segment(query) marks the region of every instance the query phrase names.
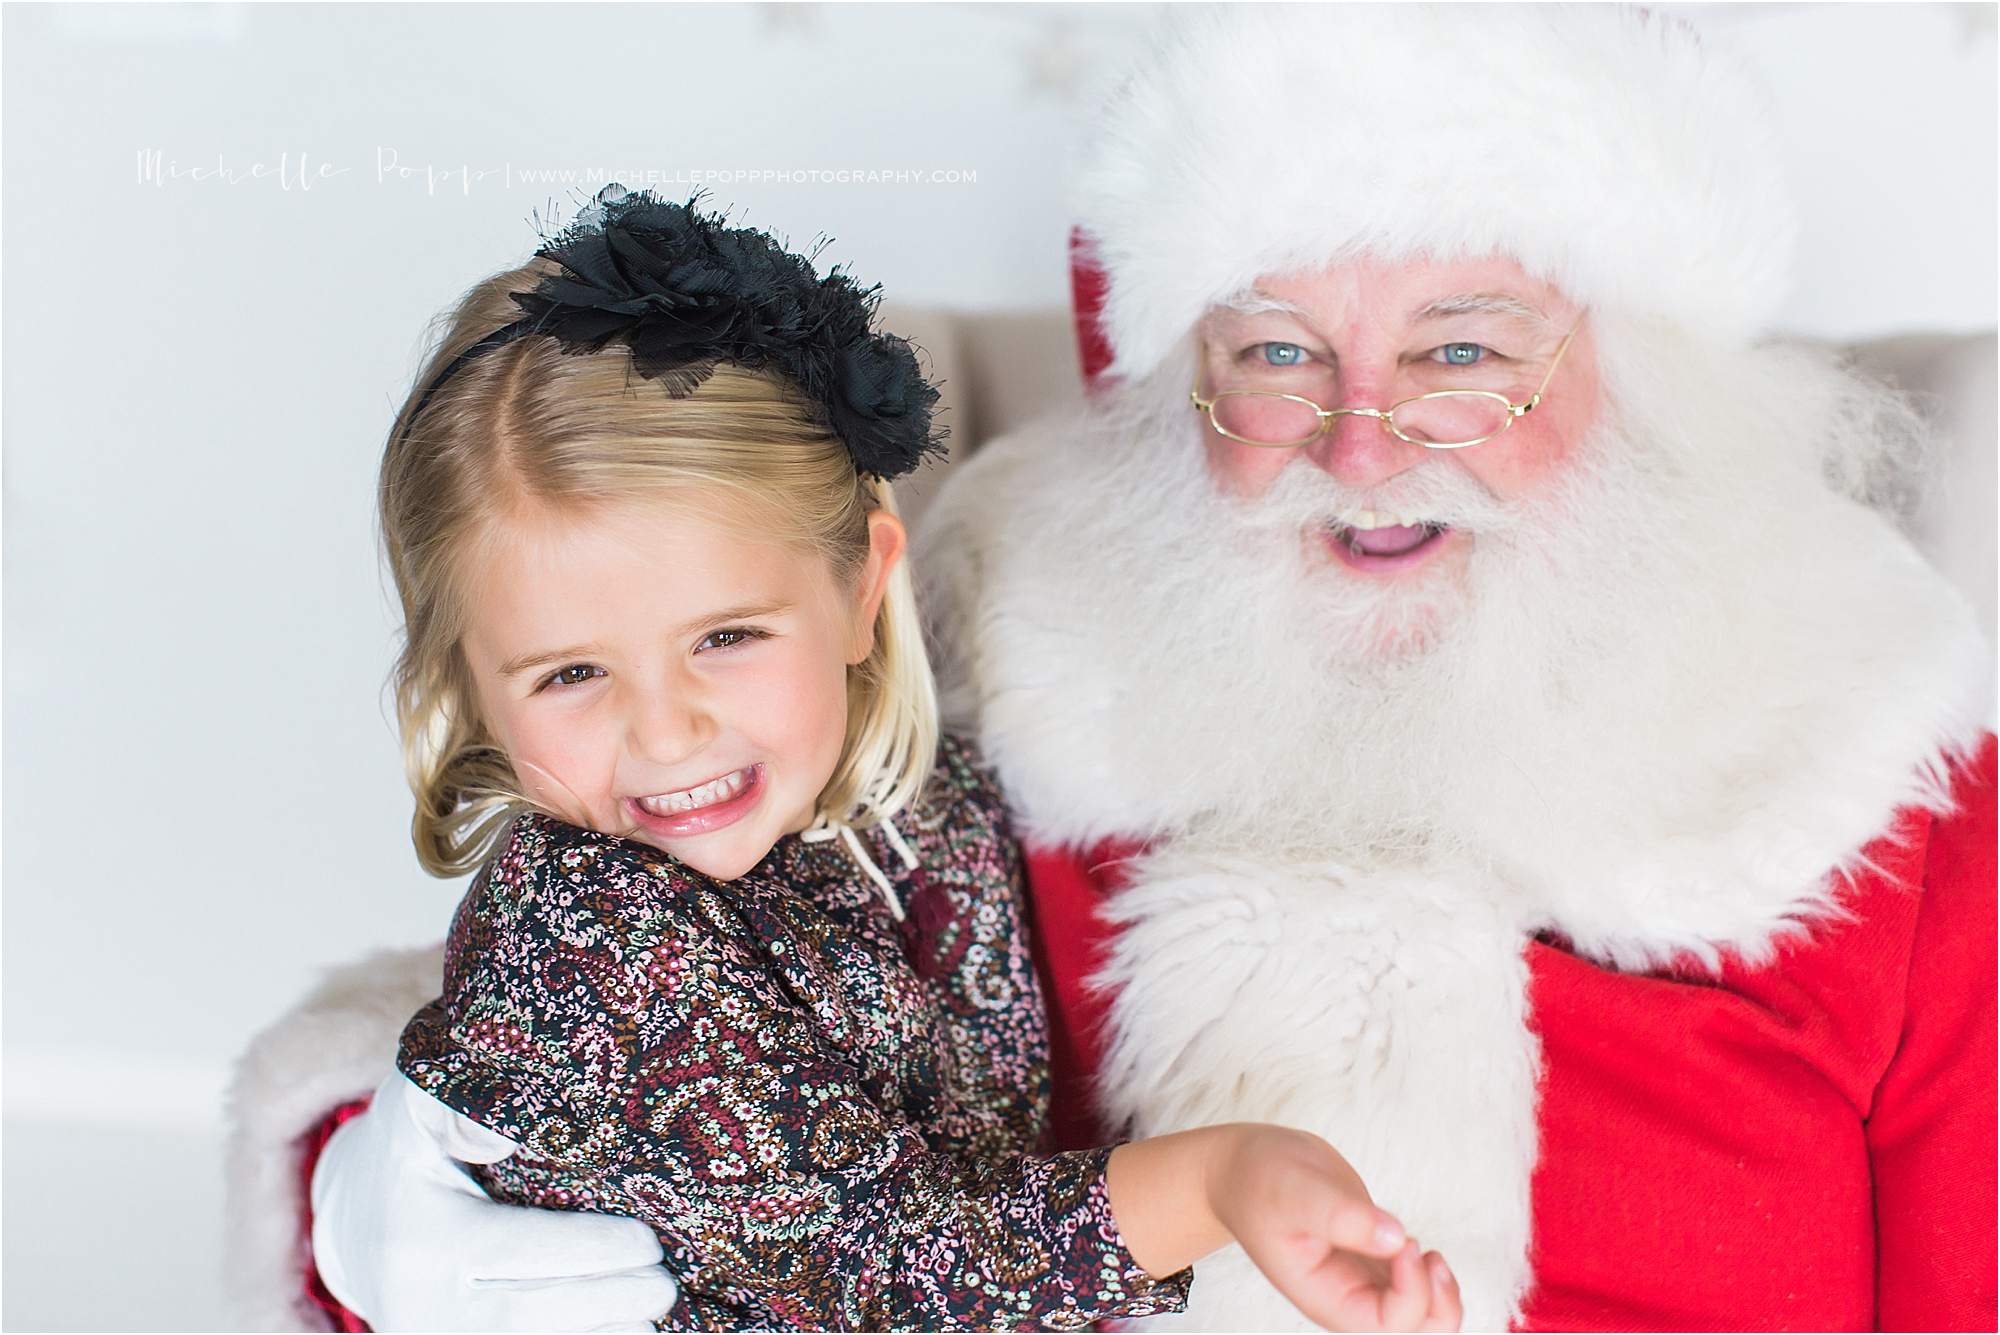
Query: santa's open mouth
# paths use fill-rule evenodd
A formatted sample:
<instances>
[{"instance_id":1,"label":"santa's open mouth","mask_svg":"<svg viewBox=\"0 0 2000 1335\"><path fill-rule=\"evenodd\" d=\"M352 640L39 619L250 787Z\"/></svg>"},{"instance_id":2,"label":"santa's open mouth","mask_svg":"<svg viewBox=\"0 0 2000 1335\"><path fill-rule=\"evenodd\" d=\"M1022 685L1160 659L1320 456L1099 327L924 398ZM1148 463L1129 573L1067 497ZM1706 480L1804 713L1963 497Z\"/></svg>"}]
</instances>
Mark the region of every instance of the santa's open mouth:
<instances>
[{"instance_id":1,"label":"santa's open mouth","mask_svg":"<svg viewBox=\"0 0 2000 1335\"><path fill-rule=\"evenodd\" d=\"M1435 521L1363 511L1347 524L1326 526L1327 546L1343 563L1360 570L1384 570L1401 568L1421 561L1440 545L1445 535L1451 531L1447 525Z\"/></svg>"}]
</instances>

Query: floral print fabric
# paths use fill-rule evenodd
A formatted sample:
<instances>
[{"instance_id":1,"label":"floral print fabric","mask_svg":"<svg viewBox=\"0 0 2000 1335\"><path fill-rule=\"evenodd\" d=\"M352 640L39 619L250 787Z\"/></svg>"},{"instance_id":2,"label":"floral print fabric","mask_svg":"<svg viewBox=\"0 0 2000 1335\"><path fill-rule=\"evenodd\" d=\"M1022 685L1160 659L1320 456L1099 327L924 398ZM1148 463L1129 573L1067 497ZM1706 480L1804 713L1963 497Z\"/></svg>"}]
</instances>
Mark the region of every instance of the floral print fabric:
<instances>
[{"instance_id":1,"label":"floral print fabric","mask_svg":"<svg viewBox=\"0 0 2000 1335\"><path fill-rule=\"evenodd\" d=\"M519 1154L473 1171L496 1200L637 1217L656 1229L683 1292L661 1329L1077 1329L1104 1318L1181 1310L1191 1272L1156 1282L1131 1261L1108 1205L1103 1176L1109 1149L1037 1155L1048 1099L1046 1019L1029 952L1021 869L997 790L962 742L947 737L924 795L901 825L920 866L910 871L878 829L861 835L907 912L901 921L844 847L787 837L746 877L713 882L646 845L525 814L467 890L448 939L444 995L408 1024L398 1066L428 1093L524 1146Z\"/></svg>"}]
</instances>

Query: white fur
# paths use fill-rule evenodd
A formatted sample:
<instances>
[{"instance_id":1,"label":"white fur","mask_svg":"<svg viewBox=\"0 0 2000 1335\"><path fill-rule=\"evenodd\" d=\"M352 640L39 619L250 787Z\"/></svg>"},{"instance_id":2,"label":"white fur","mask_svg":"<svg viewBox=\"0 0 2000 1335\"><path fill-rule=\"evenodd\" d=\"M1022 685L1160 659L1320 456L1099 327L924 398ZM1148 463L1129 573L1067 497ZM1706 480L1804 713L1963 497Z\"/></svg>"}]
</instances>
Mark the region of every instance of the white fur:
<instances>
[{"instance_id":1,"label":"white fur","mask_svg":"<svg viewBox=\"0 0 2000 1335\"><path fill-rule=\"evenodd\" d=\"M1267 533L1241 548L1209 498L1192 414L1083 410L989 445L946 485L918 542L953 715L974 721L1031 838L1055 845L1190 831L1223 822L1320 853L1412 843L1391 864L1448 845L1526 892L1534 913L1607 962L1636 966L1727 947L1758 957L1774 931L1826 898L1824 882L1907 805L1941 805L1940 767L1977 745L1989 704L1988 650L1969 608L1884 516L1838 493L1777 443L1786 420L1807 438L1826 430L1808 393L1825 370L1773 349L1729 383L1725 367L1694 364L1687 379L1707 383L1701 456L1624 459L1619 490L1542 551L1543 530L1478 535L1476 541L1517 548L1474 577L1464 639L1436 669L1359 683L1309 651L1320 627L1292 625L1311 610L1289 587L1308 580ZM1599 450L1635 453L1680 426L1636 415ZM1398 758L1369 751L1402 741L1421 749ZM1385 763L1370 777L1354 770L1354 753ZM1743 420L1763 400L1781 424ZM1622 354L1606 350L1607 383L1616 383ZM1395 787L1399 770L1420 778L1415 790Z\"/></svg>"},{"instance_id":2,"label":"white fur","mask_svg":"<svg viewBox=\"0 0 2000 1335\"><path fill-rule=\"evenodd\" d=\"M1251 1117L1316 1131L1351 1159L1377 1200L1396 1213L1426 1248L1441 1249L1461 1281L1467 1330L1503 1329L1528 1276L1529 1174L1535 1158L1535 1045L1525 1026L1525 975L1519 914L1477 876L1366 872L1333 863L1295 863L1255 849L1194 851L1182 840L1145 859L1112 913L1123 925L1102 978L1113 991L1116 1041L1101 1077L1106 1113L1142 1136ZM1195 1330L1313 1330L1233 1247L1199 1265L1188 1311L1162 1326Z\"/></svg>"},{"instance_id":3,"label":"white fur","mask_svg":"<svg viewBox=\"0 0 2000 1335\"><path fill-rule=\"evenodd\" d=\"M1895 403L1815 355L1779 348L1731 349L1607 317L1602 330L1606 420L1548 496L1512 507L1482 496L1449 459L1428 458L1375 495L1349 495L1304 463L1286 469L1264 502L1226 502L1208 480L1177 367L987 447L947 483L918 539L952 712L978 730L1030 840L1081 845L1112 834L1156 841L1109 911L1124 924L1101 980L1114 994L1103 1103L1142 1134L1225 1120L1275 1120L1315 1129L1352 1156L1377 1196L1460 1271L1471 1329L1503 1326L1526 1292L1537 1048L1525 1018L1523 943L1547 927L1614 968L1766 958L1779 938L1839 910L1840 876L1902 806L1944 807L1943 768L1976 747L1989 706L1990 656L1968 608L1881 514L1845 493L1857 458L1894 455ZM1301 559L1300 525L1408 496L1476 531L1466 590L1437 580L1401 602ZM1209 1329L1298 1329L1297 1317L1238 1255L1203 1264L1188 1325ZM1417 651L1372 662L1365 632L1401 617L1419 629Z\"/></svg>"},{"instance_id":4,"label":"white fur","mask_svg":"<svg viewBox=\"0 0 2000 1335\"><path fill-rule=\"evenodd\" d=\"M1651 312L1726 336L1760 331L1785 298L1796 223L1779 174L1782 155L1766 96L1742 60L1708 47L1680 20L1619 5L1341 5L1176 7L1155 48L1107 102L1081 180L1078 217L1110 279L1104 326L1115 351L1114 374L1133 379L1148 374L1212 303L1245 290L1259 275L1310 268L1343 253L1450 258L1505 253L1592 308Z\"/></svg>"},{"instance_id":5,"label":"white fur","mask_svg":"<svg viewBox=\"0 0 2000 1335\"><path fill-rule=\"evenodd\" d=\"M331 973L292 1010L261 1032L238 1061L228 1098L230 1125L226 1162L226 1268L232 1306L243 1330L327 1330L323 1315L304 1297L302 1282L305 1248L298 1140L338 1104L369 1094L391 1068L399 1036L409 1017L442 989L442 948L381 952Z\"/></svg>"}]
</instances>

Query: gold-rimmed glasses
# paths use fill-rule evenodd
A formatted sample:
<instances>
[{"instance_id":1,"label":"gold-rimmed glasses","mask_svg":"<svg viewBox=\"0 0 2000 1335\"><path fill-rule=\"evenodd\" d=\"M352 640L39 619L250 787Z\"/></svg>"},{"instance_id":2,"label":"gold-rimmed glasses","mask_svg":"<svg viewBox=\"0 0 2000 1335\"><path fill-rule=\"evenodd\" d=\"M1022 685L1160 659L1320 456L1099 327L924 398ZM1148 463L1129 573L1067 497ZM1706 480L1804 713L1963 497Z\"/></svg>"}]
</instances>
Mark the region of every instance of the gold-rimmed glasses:
<instances>
[{"instance_id":1,"label":"gold-rimmed glasses","mask_svg":"<svg viewBox=\"0 0 2000 1335\"><path fill-rule=\"evenodd\" d=\"M1517 403L1495 390L1439 390L1399 400L1385 409L1354 407L1328 409L1305 396L1264 390L1229 389L1204 399L1198 379L1190 394L1192 404L1221 435L1244 444L1268 448L1300 448L1327 432L1340 415L1373 417L1400 440L1431 449L1459 449L1477 445L1500 434L1538 405L1580 324L1580 319L1559 345L1539 385L1526 401Z\"/></svg>"}]
</instances>

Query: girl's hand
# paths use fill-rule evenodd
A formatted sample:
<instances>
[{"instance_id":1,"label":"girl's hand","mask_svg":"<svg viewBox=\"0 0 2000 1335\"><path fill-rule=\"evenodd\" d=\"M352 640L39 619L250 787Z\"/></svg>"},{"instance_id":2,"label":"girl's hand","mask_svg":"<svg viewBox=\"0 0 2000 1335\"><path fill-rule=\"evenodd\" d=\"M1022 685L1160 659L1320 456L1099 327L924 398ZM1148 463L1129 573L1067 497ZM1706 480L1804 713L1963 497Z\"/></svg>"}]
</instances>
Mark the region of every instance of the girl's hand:
<instances>
[{"instance_id":1,"label":"girl's hand","mask_svg":"<svg viewBox=\"0 0 2000 1335\"><path fill-rule=\"evenodd\" d=\"M1237 1126L1228 1148L1210 1161L1208 1188L1211 1210L1278 1290L1312 1321L1330 1330L1457 1331L1463 1316L1457 1283L1438 1252L1423 1253L1394 1218L1377 1208L1352 1166L1323 1139L1305 1132L1268 1125Z\"/></svg>"}]
</instances>

